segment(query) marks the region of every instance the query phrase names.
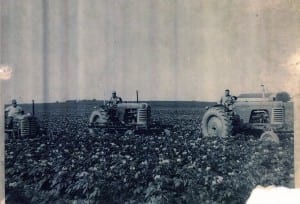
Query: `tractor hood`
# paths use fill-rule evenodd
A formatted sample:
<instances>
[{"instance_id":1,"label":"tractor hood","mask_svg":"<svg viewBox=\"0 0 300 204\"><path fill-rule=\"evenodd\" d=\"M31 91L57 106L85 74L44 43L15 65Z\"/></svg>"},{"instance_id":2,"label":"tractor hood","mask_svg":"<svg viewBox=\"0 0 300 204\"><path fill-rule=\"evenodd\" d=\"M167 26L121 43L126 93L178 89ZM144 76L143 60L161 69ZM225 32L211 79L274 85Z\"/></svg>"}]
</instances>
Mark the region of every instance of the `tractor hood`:
<instances>
[{"instance_id":1,"label":"tractor hood","mask_svg":"<svg viewBox=\"0 0 300 204\"><path fill-rule=\"evenodd\" d=\"M241 106L269 106L274 108L277 107L284 107L284 103L280 101L259 101L261 102L253 101L236 101L233 105L234 107Z\"/></svg>"},{"instance_id":2,"label":"tractor hood","mask_svg":"<svg viewBox=\"0 0 300 204\"><path fill-rule=\"evenodd\" d=\"M147 108L150 106L146 103L121 103L116 105L118 106L116 107L120 108L124 108L137 109Z\"/></svg>"}]
</instances>

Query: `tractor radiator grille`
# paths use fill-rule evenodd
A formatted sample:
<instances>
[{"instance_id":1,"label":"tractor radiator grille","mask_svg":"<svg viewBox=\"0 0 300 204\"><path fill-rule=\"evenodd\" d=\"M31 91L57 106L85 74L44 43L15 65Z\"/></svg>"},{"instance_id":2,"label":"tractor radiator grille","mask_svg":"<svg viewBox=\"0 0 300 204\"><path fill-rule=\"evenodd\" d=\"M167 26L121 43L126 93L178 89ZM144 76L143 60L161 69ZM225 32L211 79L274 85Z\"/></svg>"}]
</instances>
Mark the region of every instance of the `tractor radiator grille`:
<instances>
[{"instance_id":1,"label":"tractor radiator grille","mask_svg":"<svg viewBox=\"0 0 300 204\"><path fill-rule=\"evenodd\" d=\"M272 111L272 123L275 124L280 124L284 123L284 116L285 118L284 109L282 108L273 108Z\"/></svg>"},{"instance_id":2,"label":"tractor radiator grille","mask_svg":"<svg viewBox=\"0 0 300 204\"><path fill-rule=\"evenodd\" d=\"M20 126L20 132L21 136L29 136L36 135L37 133L38 128L37 126L37 122L35 118L26 118L22 120L21 119Z\"/></svg>"},{"instance_id":3,"label":"tractor radiator grille","mask_svg":"<svg viewBox=\"0 0 300 204\"><path fill-rule=\"evenodd\" d=\"M148 113L147 109L141 109L139 110L138 111L138 123L147 123L148 121Z\"/></svg>"}]
</instances>

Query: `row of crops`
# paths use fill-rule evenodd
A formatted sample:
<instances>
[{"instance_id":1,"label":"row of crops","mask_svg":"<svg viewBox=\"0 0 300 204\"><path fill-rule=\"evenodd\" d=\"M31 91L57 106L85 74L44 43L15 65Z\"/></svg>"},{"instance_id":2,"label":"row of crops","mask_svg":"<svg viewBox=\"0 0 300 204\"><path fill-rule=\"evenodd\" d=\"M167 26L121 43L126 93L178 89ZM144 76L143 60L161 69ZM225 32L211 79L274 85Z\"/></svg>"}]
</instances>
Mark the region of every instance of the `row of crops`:
<instances>
[{"instance_id":1,"label":"row of crops","mask_svg":"<svg viewBox=\"0 0 300 204\"><path fill-rule=\"evenodd\" d=\"M5 171L6 199L7 203L71 203L75 201L79 203L204 203L244 203L256 185L281 185L289 187L293 187L293 134L280 135L282 139L281 144L262 143L250 134L239 134L224 140L217 138L203 138L201 134L200 123L203 110L194 108L153 108L153 114L154 118L173 126L159 133L135 134L131 132L121 133L100 133L94 136L88 134L87 124L88 116L91 111L89 107L72 107L68 109L49 108L37 110L37 114L46 132L35 138L17 139L7 139L5 145Z\"/></svg>"}]
</instances>

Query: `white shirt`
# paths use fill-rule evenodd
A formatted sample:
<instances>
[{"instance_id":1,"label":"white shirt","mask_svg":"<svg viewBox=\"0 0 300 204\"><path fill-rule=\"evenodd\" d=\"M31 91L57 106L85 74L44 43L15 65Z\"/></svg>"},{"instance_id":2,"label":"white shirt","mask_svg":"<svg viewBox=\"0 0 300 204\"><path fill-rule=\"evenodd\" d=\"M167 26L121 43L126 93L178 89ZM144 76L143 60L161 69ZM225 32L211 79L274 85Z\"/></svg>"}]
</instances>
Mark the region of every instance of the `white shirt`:
<instances>
[{"instance_id":1,"label":"white shirt","mask_svg":"<svg viewBox=\"0 0 300 204\"><path fill-rule=\"evenodd\" d=\"M20 106L17 106L15 107L11 105L12 106L10 106L5 109L5 113L7 110L8 114L8 117L17 117L15 116L20 115L23 110Z\"/></svg>"},{"instance_id":2,"label":"white shirt","mask_svg":"<svg viewBox=\"0 0 300 204\"><path fill-rule=\"evenodd\" d=\"M112 105L115 105L122 102L122 99L120 97L116 96L117 97L111 97L110 102Z\"/></svg>"},{"instance_id":3,"label":"white shirt","mask_svg":"<svg viewBox=\"0 0 300 204\"><path fill-rule=\"evenodd\" d=\"M221 97L220 104L223 104L224 106L225 103L230 104L232 103L232 99L231 95L225 96L227 95L225 95Z\"/></svg>"}]
</instances>

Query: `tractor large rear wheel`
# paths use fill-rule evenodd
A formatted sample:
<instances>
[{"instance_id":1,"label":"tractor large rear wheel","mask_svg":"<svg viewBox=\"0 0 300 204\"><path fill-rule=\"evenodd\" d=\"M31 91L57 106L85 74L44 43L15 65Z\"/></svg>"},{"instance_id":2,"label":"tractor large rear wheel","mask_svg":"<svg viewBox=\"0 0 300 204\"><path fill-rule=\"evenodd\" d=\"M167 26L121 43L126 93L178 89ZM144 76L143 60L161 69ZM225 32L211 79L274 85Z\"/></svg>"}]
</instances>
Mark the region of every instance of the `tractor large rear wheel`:
<instances>
[{"instance_id":1,"label":"tractor large rear wheel","mask_svg":"<svg viewBox=\"0 0 300 204\"><path fill-rule=\"evenodd\" d=\"M215 136L224 138L230 136L232 133L232 122L225 111L224 108L220 107L213 107L209 109L208 109L204 115L202 119L202 132L203 136L207 137L209 136L210 137Z\"/></svg>"}]
</instances>

